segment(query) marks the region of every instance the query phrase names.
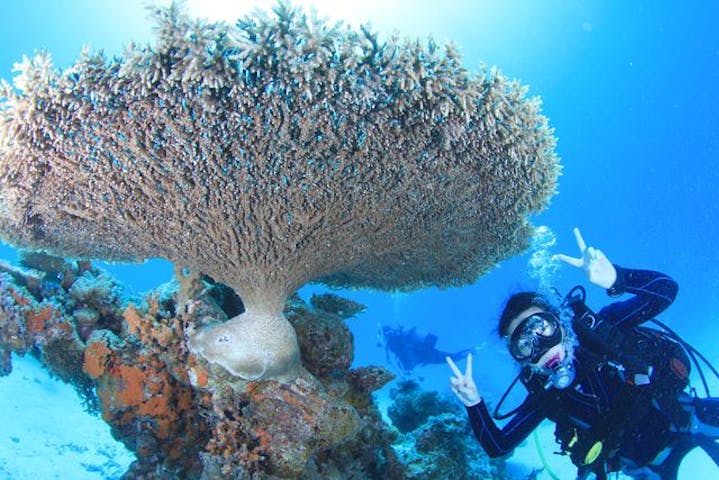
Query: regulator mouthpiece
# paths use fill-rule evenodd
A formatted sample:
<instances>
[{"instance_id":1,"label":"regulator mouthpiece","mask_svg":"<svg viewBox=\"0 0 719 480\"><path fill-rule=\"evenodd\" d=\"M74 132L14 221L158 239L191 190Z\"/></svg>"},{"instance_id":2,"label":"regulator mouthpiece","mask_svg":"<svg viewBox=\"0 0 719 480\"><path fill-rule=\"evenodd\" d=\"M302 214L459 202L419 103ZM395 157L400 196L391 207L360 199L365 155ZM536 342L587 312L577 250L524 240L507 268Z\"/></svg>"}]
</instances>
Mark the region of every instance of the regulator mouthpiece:
<instances>
[{"instance_id":1,"label":"regulator mouthpiece","mask_svg":"<svg viewBox=\"0 0 719 480\"><path fill-rule=\"evenodd\" d=\"M560 365L553 369L549 376L549 378L545 388L553 387L559 389L564 389L570 386L575 378L576 372L573 365L570 361L568 364Z\"/></svg>"}]
</instances>

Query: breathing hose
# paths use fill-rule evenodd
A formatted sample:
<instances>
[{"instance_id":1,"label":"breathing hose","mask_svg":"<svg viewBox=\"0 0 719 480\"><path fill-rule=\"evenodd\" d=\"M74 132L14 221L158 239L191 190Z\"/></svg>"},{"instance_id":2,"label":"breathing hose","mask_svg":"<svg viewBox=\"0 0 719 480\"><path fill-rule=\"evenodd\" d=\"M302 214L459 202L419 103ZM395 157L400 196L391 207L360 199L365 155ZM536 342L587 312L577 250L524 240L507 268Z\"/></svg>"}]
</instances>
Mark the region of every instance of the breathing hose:
<instances>
[{"instance_id":1,"label":"breathing hose","mask_svg":"<svg viewBox=\"0 0 719 480\"><path fill-rule=\"evenodd\" d=\"M533 433L534 442L536 447L543 466L548 475L554 480L560 480L553 471L550 467L544 455L543 450L540 443L538 434L536 428Z\"/></svg>"}]
</instances>

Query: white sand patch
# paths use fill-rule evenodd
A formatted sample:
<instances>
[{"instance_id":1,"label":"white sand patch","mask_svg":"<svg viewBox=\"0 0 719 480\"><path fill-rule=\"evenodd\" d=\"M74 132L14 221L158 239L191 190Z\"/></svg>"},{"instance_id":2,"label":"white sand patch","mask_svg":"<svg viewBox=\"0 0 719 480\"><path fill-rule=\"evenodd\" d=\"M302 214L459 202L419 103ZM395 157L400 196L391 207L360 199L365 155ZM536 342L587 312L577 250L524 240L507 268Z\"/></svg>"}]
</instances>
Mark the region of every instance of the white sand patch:
<instances>
[{"instance_id":1,"label":"white sand patch","mask_svg":"<svg viewBox=\"0 0 719 480\"><path fill-rule=\"evenodd\" d=\"M26 480L65 479L84 480L115 479L120 477L134 459L133 455L111 437L109 426L100 418L91 415L83 410L81 399L71 387L57 380L52 379L36 360L28 356L23 358L13 356L13 372L8 377L0 377L0 475L0 479Z\"/></svg>"}]
</instances>

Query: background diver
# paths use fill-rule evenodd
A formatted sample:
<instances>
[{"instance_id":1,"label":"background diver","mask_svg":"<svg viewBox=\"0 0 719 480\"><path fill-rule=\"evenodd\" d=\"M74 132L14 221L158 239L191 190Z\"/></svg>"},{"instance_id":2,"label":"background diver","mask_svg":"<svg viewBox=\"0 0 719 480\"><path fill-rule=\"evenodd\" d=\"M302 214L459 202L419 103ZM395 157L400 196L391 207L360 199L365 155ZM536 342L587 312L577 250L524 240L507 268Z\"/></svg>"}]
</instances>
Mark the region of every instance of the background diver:
<instances>
[{"instance_id":1,"label":"background diver","mask_svg":"<svg viewBox=\"0 0 719 480\"><path fill-rule=\"evenodd\" d=\"M406 329L402 326L394 327L380 326L378 335L379 339L379 345L385 348L388 364L393 360L403 373L408 374L417 366L444 363L447 357L457 360L472 352L471 348L452 353L441 351L436 348L438 338L435 334L419 331L414 327Z\"/></svg>"},{"instance_id":2,"label":"background diver","mask_svg":"<svg viewBox=\"0 0 719 480\"><path fill-rule=\"evenodd\" d=\"M636 479L675 479L682 458L698 445L719 465L719 446L713 441L719 437L719 398L698 398L687 392L691 364L689 358L700 354L654 318L674 301L679 286L672 278L657 272L622 268L612 264L600 250L586 246L579 230L575 228L574 232L581 254L580 259L557 254L558 259L585 270L591 283L605 289L610 296L634 295L627 300L611 303L595 314L584 303L584 289L576 286L564 300L551 294L524 292L511 295L499 320L499 335L507 340L511 355L521 367L520 373L510 387L519 379L529 392L520 406L503 416L499 410L506 393L491 416L472 379L472 357L468 354L466 370L463 374L451 359L446 358L454 374L449 386L465 406L476 438L491 458L511 453L546 417L556 423L555 436L563 451L578 468L578 478L585 479L593 475L604 480L609 472L621 471ZM661 325L667 330L652 329L640 325L650 320ZM493 420L512 417L501 429ZM709 393L699 364L695 361L704 382L708 397Z\"/></svg>"}]
</instances>

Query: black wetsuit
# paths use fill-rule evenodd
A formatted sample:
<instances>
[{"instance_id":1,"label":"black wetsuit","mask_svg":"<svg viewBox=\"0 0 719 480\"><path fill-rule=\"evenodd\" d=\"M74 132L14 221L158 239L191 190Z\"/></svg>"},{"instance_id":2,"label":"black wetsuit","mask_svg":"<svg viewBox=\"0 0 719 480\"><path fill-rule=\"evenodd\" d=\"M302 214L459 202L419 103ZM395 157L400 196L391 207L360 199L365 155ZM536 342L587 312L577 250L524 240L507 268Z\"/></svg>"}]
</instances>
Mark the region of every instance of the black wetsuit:
<instances>
[{"instance_id":1,"label":"black wetsuit","mask_svg":"<svg viewBox=\"0 0 719 480\"><path fill-rule=\"evenodd\" d=\"M578 431L580 441L583 433L592 432L591 438L602 438L605 448L601 458L590 466L581 466L585 451L572 461L582 470L617 470L619 459L628 459L636 465L646 465L670 442L669 419L652 405L652 398L647 396L648 387L628 385L620 370L599 361L581 343L575 350L576 379L567 389L544 388L544 381L540 378L535 383L523 381L530 393L525 401L508 423L501 429L496 426L484 402L467 409L474 434L490 457L498 457L509 453L519 444L546 418L557 424L557 439L565 444L572 442L572 438L561 438ZM607 291L612 297L627 292L635 296L624 301L612 303L599 311L599 317L621 328L634 327L656 316L672 303L677 293L678 285L672 278L657 272L616 267L618 276L614 286Z\"/></svg>"}]
</instances>

